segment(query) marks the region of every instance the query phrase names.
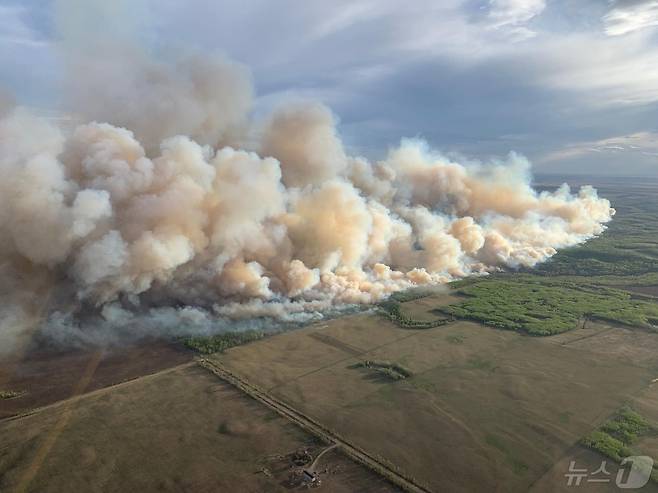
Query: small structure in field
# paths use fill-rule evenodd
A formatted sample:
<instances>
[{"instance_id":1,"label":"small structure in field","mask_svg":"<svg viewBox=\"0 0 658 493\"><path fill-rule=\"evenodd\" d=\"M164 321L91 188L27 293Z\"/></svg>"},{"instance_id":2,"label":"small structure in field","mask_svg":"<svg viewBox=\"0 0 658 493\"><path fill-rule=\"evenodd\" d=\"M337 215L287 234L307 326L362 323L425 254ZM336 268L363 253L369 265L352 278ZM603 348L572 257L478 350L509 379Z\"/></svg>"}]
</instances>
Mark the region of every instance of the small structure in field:
<instances>
[{"instance_id":1,"label":"small structure in field","mask_svg":"<svg viewBox=\"0 0 658 493\"><path fill-rule=\"evenodd\" d=\"M311 485L319 485L320 483L319 477L318 474L317 474L312 471L305 469L304 469L302 473L302 481L304 484Z\"/></svg>"}]
</instances>

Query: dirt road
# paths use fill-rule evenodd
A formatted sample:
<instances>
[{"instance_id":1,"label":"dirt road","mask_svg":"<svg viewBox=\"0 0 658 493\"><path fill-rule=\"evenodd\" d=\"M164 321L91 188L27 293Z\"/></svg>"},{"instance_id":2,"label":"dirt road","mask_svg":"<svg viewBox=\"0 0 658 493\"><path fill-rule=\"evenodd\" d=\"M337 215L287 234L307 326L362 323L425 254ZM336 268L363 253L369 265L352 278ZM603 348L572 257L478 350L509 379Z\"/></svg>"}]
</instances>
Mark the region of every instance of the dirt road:
<instances>
[{"instance_id":1,"label":"dirt road","mask_svg":"<svg viewBox=\"0 0 658 493\"><path fill-rule=\"evenodd\" d=\"M412 493L430 493L428 489L398 471L391 465L385 463L352 444L302 413L234 374L216 362L205 359L200 359L199 364L227 382L259 401L302 428L330 444L335 444L344 454L374 471L405 491Z\"/></svg>"}]
</instances>

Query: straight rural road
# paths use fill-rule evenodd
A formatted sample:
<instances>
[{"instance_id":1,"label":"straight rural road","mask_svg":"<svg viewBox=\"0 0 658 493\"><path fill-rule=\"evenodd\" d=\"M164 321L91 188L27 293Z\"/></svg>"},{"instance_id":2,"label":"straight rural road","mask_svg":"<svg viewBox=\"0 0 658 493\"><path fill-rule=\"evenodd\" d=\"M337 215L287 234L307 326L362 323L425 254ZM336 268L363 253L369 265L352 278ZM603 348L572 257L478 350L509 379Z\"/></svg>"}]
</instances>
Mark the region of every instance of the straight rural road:
<instances>
[{"instance_id":1,"label":"straight rural road","mask_svg":"<svg viewBox=\"0 0 658 493\"><path fill-rule=\"evenodd\" d=\"M223 380L229 383L250 396L264 404L279 414L297 425L328 443L332 443L342 450L344 454L384 477L397 486L410 493L431 493L428 489L415 481L399 472L393 467L352 444L302 413L234 374L217 362L206 359L200 359L199 364Z\"/></svg>"}]
</instances>

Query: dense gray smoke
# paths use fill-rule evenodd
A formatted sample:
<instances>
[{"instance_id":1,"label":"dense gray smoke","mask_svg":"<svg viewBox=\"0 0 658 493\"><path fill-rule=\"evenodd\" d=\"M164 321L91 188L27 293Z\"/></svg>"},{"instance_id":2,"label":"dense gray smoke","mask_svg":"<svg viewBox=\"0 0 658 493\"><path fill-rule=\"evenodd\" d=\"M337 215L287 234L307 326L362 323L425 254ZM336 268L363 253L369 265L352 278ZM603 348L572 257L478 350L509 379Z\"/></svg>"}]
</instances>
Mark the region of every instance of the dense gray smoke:
<instances>
[{"instance_id":1,"label":"dense gray smoke","mask_svg":"<svg viewBox=\"0 0 658 493\"><path fill-rule=\"evenodd\" d=\"M48 330L69 337L75 325L61 297L100 307L107 332L120 325L138 327L133 314L149 306L144 323L153 332L175 333L176 325L162 321L183 318L205 328L214 316L223 321L269 317L279 319L310 318L339 305L372 303L393 292L413 286L435 284L501 267L533 266L554 255L559 248L576 245L602 232L615 210L589 186L572 193L566 185L553 192L535 192L530 185L529 162L513 153L503 162L461 164L439 154L418 140L405 140L378 163L346 153L331 110L319 103L299 103L282 107L256 126L249 122L252 88L247 70L233 62L207 57L183 57L170 64L153 61L141 54L126 60L120 72L114 64L74 64L75 113L84 123L65 129L20 109L0 111L0 251L4 310L0 310L0 347L9 352L30 328L29 320L53 291L60 294L60 312L51 318ZM206 308L161 308L173 304Z\"/></svg>"}]
</instances>

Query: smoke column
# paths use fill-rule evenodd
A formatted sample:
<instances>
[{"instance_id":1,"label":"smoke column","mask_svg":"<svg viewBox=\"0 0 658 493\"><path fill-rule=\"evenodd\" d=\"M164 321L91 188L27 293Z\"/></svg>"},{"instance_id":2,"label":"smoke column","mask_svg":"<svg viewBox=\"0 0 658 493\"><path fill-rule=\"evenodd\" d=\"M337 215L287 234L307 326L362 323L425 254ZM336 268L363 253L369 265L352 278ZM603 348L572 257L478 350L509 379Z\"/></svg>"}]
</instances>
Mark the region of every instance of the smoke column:
<instances>
[{"instance_id":1,"label":"smoke column","mask_svg":"<svg viewBox=\"0 0 658 493\"><path fill-rule=\"evenodd\" d=\"M551 257L559 249L581 243L602 232L615 210L589 186L573 192L565 185L553 192L537 192L530 187L530 163L513 153L502 162L460 164L438 153L419 140L405 140L378 163L347 154L337 132L335 115L323 104L306 102L280 106L262 123L249 121L253 91L249 73L243 66L218 57L182 56L165 63L133 49L130 56L120 47L105 50L102 60L68 52L70 105L81 124L65 129L20 109L0 111L0 265L1 270L0 345L8 353L21 341L35 306L45 303L42 293L51 292L63 307L46 327L54 334L71 332L73 321L65 306L72 301L97 306L103 316L100 328L150 326L153 332L176 333L181 318L208 328L214 316L226 321L267 317L284 320L311 317L338 305L372 303L396 291L419 285L433 285L503 267L533 266ZM173 313L176 324L163 321Z\"/></svg>"}]
</instances>

